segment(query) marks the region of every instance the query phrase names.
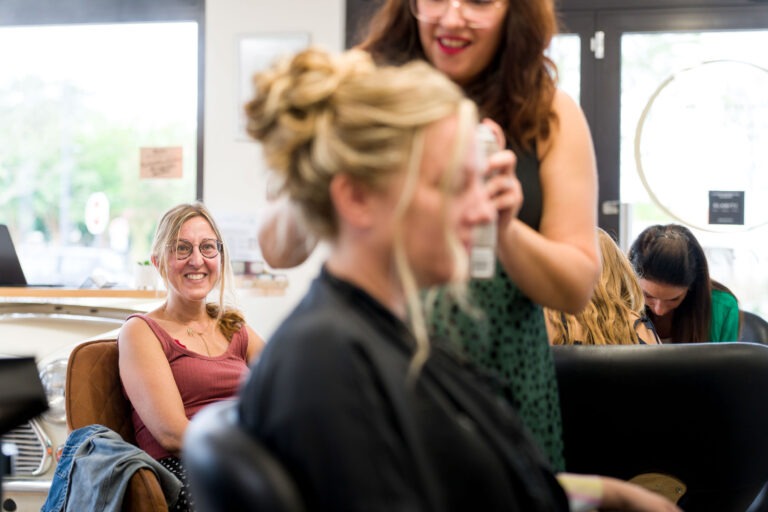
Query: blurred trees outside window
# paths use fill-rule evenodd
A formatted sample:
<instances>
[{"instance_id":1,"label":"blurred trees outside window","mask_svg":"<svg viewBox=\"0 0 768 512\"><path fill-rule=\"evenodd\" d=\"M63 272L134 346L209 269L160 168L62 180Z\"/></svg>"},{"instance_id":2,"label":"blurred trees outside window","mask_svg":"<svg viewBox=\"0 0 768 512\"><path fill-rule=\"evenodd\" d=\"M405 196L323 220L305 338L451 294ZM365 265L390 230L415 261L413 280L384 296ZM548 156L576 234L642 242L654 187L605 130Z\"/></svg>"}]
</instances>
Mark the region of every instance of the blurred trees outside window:
<instances>
[{"instance_id":1,"label":"blurred trees outside window","mask_svg":"<svg viewBox=\"0 0 768 512\"><path fill-rule=\"evenodd\" d=\"M175 203L194 200L197 194L198 23L194 22L158 22L0 27L0 223L8 224L29 282L63 282L77 287L96 272L107 281L129 286L135 261L146 260L158 216ZM140 178L140 148L180 148L182 159L180 177Z\"/></svg>"}]
</instances>

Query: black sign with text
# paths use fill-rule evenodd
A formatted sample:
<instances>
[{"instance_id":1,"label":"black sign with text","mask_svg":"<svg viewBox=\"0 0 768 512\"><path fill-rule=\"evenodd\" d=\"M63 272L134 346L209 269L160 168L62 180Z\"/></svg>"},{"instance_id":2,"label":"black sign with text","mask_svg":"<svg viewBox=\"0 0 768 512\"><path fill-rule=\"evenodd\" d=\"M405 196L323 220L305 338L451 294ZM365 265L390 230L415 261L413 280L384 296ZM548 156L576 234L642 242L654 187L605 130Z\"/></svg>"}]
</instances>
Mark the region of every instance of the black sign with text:
<instances>
[{"instance_id":1,"label":"black sign with text","mask_svg":"<svg viewBox=\"0 0 768 512\"><path fill-rule=\"evenodd\" d=\"M709 191L709 224L744 225L744 215L745 191Z\"/></svg>"}]
</instances>

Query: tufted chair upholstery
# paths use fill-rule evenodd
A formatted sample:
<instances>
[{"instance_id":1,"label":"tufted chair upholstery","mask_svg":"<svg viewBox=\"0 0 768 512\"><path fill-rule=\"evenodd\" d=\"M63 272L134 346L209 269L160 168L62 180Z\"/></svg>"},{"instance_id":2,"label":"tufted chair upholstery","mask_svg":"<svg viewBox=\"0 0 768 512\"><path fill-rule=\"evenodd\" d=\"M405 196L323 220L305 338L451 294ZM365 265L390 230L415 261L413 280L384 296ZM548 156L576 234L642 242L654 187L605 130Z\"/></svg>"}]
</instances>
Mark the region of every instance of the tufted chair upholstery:
<instances>
[{"instance_id":1,"label":"tufted chair upholstery","mask_svg":"<svg viewBox=\"0 0 768 512\"><path fill-rule=\"evenodd\" d=\"M118 367L118 353L117 342L114 338L86 342L77 346L70 354L67 370L65 392L67 425L70 431L92 424L101 424L120 434L125 441L135 444L135 439L130 411L130 404L123 394ZM123 512L167 512L168 508L157 477L149 469L141 469L132 477L123 502Z\"/></svg>"}]
</instances>

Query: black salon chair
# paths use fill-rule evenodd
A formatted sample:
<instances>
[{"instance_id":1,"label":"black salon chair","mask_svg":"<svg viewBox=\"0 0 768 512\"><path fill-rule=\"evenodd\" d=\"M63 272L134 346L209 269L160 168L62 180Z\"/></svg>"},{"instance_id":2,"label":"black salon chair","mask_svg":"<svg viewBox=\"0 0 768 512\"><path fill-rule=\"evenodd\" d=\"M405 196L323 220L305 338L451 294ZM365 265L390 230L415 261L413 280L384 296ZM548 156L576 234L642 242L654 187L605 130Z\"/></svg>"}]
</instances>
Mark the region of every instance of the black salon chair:
<instances>
[{"instance_id":1,"label":"black salon chair","mask_svg":"<svg viewBox=\"0 0 768 512\"><path fill-rule=\"evenodd\" d=\"M185 436L182 456L198 512L225 512L248 511L271 512L303 512L304 508L298 491L291 477L266 448L240 428L237 421L237 407L235 402L227 401L210 405L198 412L188 426Z\"/></svg>"},{"instance_id":2,"label":"black salon chair","mask_svg":"<svg viewBox=\"0 0 768 512\"><path fill-rule=\"evenodd\" d=\"M11 444L3 445L2 436L19 425L33 418L48 409L48 401L38 371L34 357L0 357L0 502L2 502L3 477L11 473L13 465L12 453L15 451Z\"/></svg>"},{"instance_id":3,"label":"black salon chair","mask_svg":"<svg viewBox=\"0 0 768 512\"><path fill-rule=\"evenodd\" d=\"M750 343L705 343L650 346L553 346L562 406L566 467L571 472L608 475L628 480L636 478L646 486L678 499L678 503L685 512L743 512L749 508L768 479L768 410L761 390L768 389L768 346Z\"/></svg>"},{"instance_id":4,"label":"black salon chair","mask_svg":"<svg viewBox=\"0 0 768 512\"><path fill-rule=\"evenodd\" d=\"M768 322L761 317L754 313L741 310L741 330L739 340L740 341L768 344Z\"/></svg>"}]
</instances>

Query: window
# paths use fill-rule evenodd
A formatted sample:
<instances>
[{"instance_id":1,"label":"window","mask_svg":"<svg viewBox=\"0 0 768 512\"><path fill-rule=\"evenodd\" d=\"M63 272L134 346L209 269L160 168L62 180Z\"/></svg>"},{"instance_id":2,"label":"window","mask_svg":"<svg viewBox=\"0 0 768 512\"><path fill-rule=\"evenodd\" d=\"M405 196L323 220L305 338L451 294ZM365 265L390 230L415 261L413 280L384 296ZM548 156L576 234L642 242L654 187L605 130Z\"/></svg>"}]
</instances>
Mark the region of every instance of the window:
<instances>
[{"instance_id":1,"label":"window","mask_svg":"<svg viewBox=\"0 0 768 512\"><path fill-rule=\"evenodd\" d=\"M97 13L99 18L41 25L24 20L14 25L0 26L0 154L0 223L8 224L29 282L60 282L77 287L91 277L125 286L131 285L134 263L148 258L148 249L159 215L172 205L201 197L201 110L200 22L201 10L191 17L186 9L169 14L161 11L121 13L117 24L110 13ZM141 164L142 148L146 157L151 148L164 148L175 159L172 166L158 174ZM50 17L55 8L43 12Z\"/></svg>"},{"instance_id":2,"label":"window","mask_svg":"<svg viewBox=\"0 0 768 512\"><path fill-rule=\"evenodd\" d=\"M557 67L558 77L558 86L579 103L581 95L581 39L578 34L566 33L555 35L547 53Z\"/></svg>"},{"instance_id":3,"label":"window","mask_svg":"<svg viewBox=\"0 0 768 512\"><path fill-rule=\"evenodd\" d=\"M761 50L768 41L768 6L741 0L728 0L729 7L707 6L705 1L675 0L669 3L628 0L569 0L563 3L565 25L582 36L583 52L590 49L589 41L599 35L604 36L603 56L590 51L582 66L582 91L593 91L596 101L585 107L595 141L600 182L600 226L618 233L624 249L650 224L681 223L692 229L706 251L712 277L727 285L738 296L741 308L764 315L768 312L765 232L768 228L768 210L765 206L765 114L767 106L763 92L768 82L768 61ZM738 197L728 205L740 203L744 220L726 224L721 218L713 222L710 216L721 196ZM591 23L576 23L590 17Z\"/></svg>"}]
</instances>

